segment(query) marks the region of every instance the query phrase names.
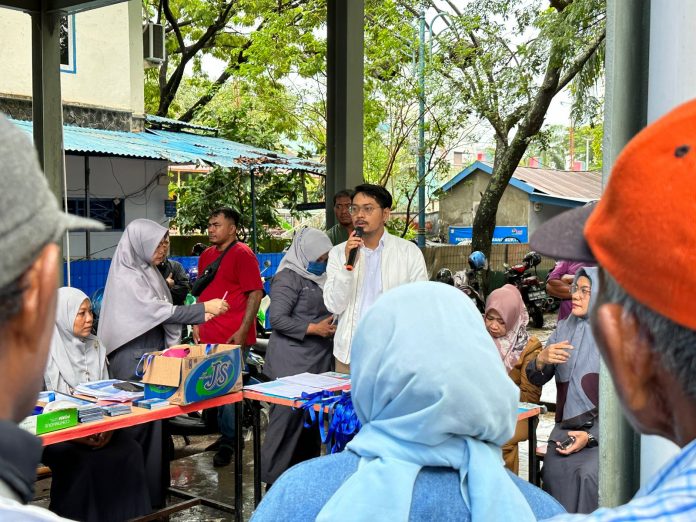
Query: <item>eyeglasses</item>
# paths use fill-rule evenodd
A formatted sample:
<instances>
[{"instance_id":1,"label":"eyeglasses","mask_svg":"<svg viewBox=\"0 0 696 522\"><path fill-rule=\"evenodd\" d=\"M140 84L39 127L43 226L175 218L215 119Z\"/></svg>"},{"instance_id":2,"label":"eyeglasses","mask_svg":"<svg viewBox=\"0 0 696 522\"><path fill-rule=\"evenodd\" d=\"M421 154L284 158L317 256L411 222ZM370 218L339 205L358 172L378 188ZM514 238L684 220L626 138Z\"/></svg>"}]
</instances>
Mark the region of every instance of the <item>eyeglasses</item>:
<instances>
[{"instance_id":1,"label":"eyeglasses","mask_svg":"<svg viewBox=\"0 0 696 522\"><path fill-rule=\"evenodd\" d=\"M580 287L575 283L574 283L570 285L570 289L571 295L577 293L579 290L584 298L588 296L591 295L591 290L588 286Z\"/></svg>"},{"instance_id":2,"label":"eyeglasses","mask_svg":"<svg viewBox=\"0 0 696 522\"><path fill-rule=\"evenodd\" d=\"M378 208L382 207L376 207L371 205L363 206L351 205L349 208L349 213L352 215L356 215L362 212L364 215L369 216Z\"/></svg>"},{"instance_id":3,"label":"eyeglasses","mask_svg":"<svg viewBox=\"0 0 696 522\"><path fill-rule=\"evenodd\" d=\"M170 241L167 239L163 240L158 244L156 251L157 250L159 250L168 248L170 244Z\"/></svg>"},{"instance_id":4,"label":"eyeglasses","mask_svg":"<svg viewBox=\"0 0 696 522\"><path fill-rule=\"evenodd\" d=\"M335 204L334 207L337 210L341 210L339 211L346 210L346 209L350 211L351 204Z\"/></svg>"}]
</instances>

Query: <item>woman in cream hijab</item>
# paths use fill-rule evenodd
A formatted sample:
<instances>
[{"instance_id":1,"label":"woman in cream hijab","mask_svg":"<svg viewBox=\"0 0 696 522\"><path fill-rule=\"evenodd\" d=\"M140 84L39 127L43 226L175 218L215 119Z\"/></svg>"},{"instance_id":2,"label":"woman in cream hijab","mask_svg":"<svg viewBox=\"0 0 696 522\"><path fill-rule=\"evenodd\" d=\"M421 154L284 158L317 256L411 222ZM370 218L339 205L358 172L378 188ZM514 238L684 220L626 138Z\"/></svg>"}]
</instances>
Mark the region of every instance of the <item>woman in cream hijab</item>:
<instances>
[{"instance_id":1,"label":"woman in cream hijab","mask_svg":"<svg viewBox=\"0 0 696 522\"><path fill-rule=\"evenodd\" d=\"M42 461L52 469L51 498L49 509L64 517L82 521L120 521L147 514L151 509L149 494L146 485L145 466L141 447L124 429L112 432L104 432L70 442L46 446ZM48 363L44 377L47 389L68 394L80 383L108 378L104 345L91 332L93 321L90 299L79 289L65 287L58 290L57 296L56 319Z\"/></svg>"}]
</instances>

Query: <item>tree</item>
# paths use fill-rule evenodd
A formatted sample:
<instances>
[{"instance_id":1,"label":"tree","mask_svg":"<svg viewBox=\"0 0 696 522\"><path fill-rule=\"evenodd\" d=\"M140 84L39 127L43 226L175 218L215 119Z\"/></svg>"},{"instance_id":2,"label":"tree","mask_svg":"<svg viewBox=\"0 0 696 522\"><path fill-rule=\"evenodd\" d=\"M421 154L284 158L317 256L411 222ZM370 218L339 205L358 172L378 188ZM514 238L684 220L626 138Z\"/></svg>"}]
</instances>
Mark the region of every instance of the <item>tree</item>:
<instances>
[{"instance_id":1,"label":"tree","mask_svg":"<svg viewBox=\"0 0 696 522\"><path fill-rule=\"evenodd\" d=\"M475 113L491 126L496 147L493 173L480 202L473 224L473 248L489 256L499 202L515 169L522 159L531 141L541 130L547 110L554 97L573 82L577 122L583 108L594 107L592 103L580 104L603 70L603 45L605 37L605 2L601 0L551 0L547 2L522 0L484 0L471 3L461 10L450 0L445 0L452 14L447 19L449 27L437 40L448 49L441 62L441 72L471 105ZM430 5L440 12L447 12L431 0Z\"/></svg>"},{"instance_id":2,"label":"tree","mask_svg":"<svg viewBox=\"0 0 696 522\"><path fill-rule=\"evenodd\" d=\"M256 189L257 234L260 239L268 238L270 228L281 228L283 225L277 211L279 205L289 209L295 218L301 214L296 211L296 203L300 200L305 186L302 173L283 171L276 169L260 169L246 170L217 167L208 173L196 176L174 189L174 194L177 199L177 215L173 222L183 233L205 232L210 212L219 206L229 206L239 211L242 216L242 225L239 229L239 237L243 240L248 239L251 222L251 175L255 175ZM315 192L311 194L315 198L317 192L323 191L323 186L315 181L306 184ZM311 178L307 173L306 178Z\"/></svg>"},{"instance_id":3,"label":"tree","mask_svg":"<svg viewBox=\"0 0 696 522\"><path fill-rule=\"evenodd\" d=\"M550 125L542 129L533 139L529 146L526 154L528 158L535 157L540 158L542 167L562 170L571 168L570 155L571 146L570 142L571 128L559 125ZM574 140L574 161L584 161L589 157L589 164L584 165L584 170L600 171L602 167L602 146L603 124L584 125L572 129Z\"/></svg>"},{"instance_id":4,"label":"tree","mask_svg":"<svg viewBox=\"0 0 696 522\"><path fill-rule=\"evenodd\" d=\"M417 23L412 6L391 0L366 3L365 52L364 165L363 174L366 181L384 186L390 190L398 210L405 211L406 216L401 223L399 234L405 236L411 229L419 183L417 169L419 110L419 92L417 72L418 38ZM441 78L432 67L427 66L425 72L426 89L425 148L426 163L425 186L437 188L449 173L449 155L452 150L472 138L475 128L464 115L468 110L466 103L454 92L441 82Z\"/></svg>"},{"instance_id":5,"label":"tree","mask_svg":"<svg viewBox=\"0 0 696 522\"><path fill-rule=\"evenodd\" d=\"M191 121L233 77L260 78L270 82L277 82L292 71L310 75L322 68L325 51L321 39L315 37L314 31L325 22L325 3L317 0L143 0L146 12L150 18L166 25L167 59L155 72L147 75L148 110L167 117L187 74L201 80L201 95L177 114L180 121ZM224 65L222 72L214 79L209 79L203 70L203 59L216 60Z\"/></svg>"}]
</instances>

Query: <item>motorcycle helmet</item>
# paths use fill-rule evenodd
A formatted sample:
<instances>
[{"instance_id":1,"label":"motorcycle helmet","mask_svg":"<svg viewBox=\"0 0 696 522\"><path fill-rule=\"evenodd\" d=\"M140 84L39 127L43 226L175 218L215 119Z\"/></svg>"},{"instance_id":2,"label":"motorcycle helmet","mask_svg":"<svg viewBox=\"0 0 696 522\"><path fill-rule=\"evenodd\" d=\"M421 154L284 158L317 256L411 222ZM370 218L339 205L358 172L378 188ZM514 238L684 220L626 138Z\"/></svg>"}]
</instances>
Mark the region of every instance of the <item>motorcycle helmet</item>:
<instances>
[{"instance_id":1,"label":"motorcycle helmet","mask_svg":"<svg viewBox=\"0 0 696 522\"><path fill-rule=\"evenodd\" d=\"M476 270L482 270L485 266L487 261L485 255L480 251L474 251L469 255L468 259L468 263L471 269Z\"/></svg>"},{"instance_id":2,"label":"motorcycle helmet","mask_svg":"<svg viewBox=\"0 0 696 522\"><path fill-rule=\"evenodd\" d=\"M92 305L92 311L95 321L97 321L99 317L104 293L104 288L100 288L94 292L90 298Z\"/></svg>"},{"instance_id":3,"label":"motorcycle helmet","mask_svg":"<svg viewBox=\"0 0 696 522\"><path fill-rule=\"evenodd\" d=\"M438 272L435 279L436 281L450 285L454 285L454 281L452 273L450 269L446 268L441 268Z\"/></svg>"},{"instance_id":4,"label":"motorcycle helmet","mask_svg":"<svg viewBox=\"0 0 696 522\"><path fill-rule=\"evenodd\" d=\"M524 256L523 260L526 265L531 268L536 266L540 264L542 260L541 255L534 251L530 251Z\"/></svg>"}]
</instances>

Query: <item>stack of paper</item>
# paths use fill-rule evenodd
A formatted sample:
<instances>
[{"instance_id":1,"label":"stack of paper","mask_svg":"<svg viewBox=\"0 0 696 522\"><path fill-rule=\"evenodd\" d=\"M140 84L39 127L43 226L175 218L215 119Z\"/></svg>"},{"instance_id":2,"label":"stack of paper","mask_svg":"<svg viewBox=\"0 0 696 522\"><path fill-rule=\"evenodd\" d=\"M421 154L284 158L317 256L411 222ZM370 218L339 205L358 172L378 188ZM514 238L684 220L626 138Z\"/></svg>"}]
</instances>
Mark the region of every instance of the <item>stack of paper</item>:
<instances>
[{"instance_id":1,"label":"stack of paper","mask_svg":"<svg viewBox=\"0 0 696 522\"><path fill-rule=\"evenodd\" d=\"M144 397L144 391L134 392L125 391L115 388L113 384L124 382L124 381L112 379L95 381L79 384L75 389L75 393L104 400L122 402L127 402Z\"/></svg>"},{"instance_id":2,"label":"stack of paper","mask_svg":"<svg viewBox=\"0 0 696 522\"><path fill-rule=\"evenodd\" d=\"M337 374L334 372L327 372L323 374L313 374L305 372L301 374L281 378L274 381L247 386L243 389L279 397L292 398L300 398L303 393L317 393L325 390L334 391L350 388L350 379L343 374Z\"/></svg>"}]
</instances>

